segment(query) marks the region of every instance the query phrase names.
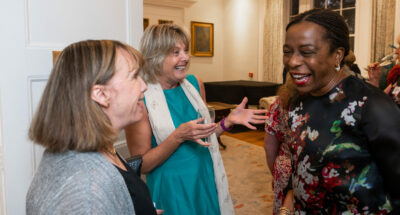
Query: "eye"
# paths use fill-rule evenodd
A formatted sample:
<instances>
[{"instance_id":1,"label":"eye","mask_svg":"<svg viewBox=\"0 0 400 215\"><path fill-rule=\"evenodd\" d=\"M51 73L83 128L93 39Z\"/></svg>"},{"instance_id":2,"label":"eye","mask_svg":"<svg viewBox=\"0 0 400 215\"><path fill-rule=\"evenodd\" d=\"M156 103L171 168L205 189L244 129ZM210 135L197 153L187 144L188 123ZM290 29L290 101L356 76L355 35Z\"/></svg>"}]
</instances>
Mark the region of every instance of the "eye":
<instances>
[{"instance_id":1,"label":"eye","mask_svg":"<svg viewBox=\"0 0 400 215\"><path fill-rule=\"evenodd\" d=\"M283 49L283 54L286 55L290 54L291 52L291 50L287 49Z\"/></svg>"}]
</instances>

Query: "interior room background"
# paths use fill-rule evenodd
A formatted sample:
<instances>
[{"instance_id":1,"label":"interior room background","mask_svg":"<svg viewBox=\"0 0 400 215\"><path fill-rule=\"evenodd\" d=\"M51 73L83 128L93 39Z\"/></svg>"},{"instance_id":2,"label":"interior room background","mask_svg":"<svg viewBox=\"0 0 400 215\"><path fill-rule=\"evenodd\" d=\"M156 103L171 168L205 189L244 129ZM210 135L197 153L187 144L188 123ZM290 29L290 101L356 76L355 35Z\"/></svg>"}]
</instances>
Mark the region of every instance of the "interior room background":
<instances>
[{"instance_id":1,"label":"interior room background","mask_svg":"<svg viewBox=\"0 0 400 215\"><path fill-rule=\"evenodd\" d=\"M190 32L190 21L214 23L214 57L192 57L189 73L197 75L205 81L250 80L281 83L282 59L282 47L284 36L284 27L292 14L294 1L299 13L313 7L314 0L138 0L120 0L116 1L102 0L71 0L65 1L43 0L15 0L4 2L0 8L0 26L2 30L0 37L0 56L2 68L0 72L0 215L11 214L25 214L25 198L28 188L41 157L41 149L30 142L27 137L27 131L32 117L52 67L52 51L61 50L70 43L86 39L113 39L120 40L137 48L143 31L143 18L149 18L149 24L154 24L161 20L170 20L184 27ZM370 62L391 51L386 45L394 43L395 35L400 34L400 0L357 0L355 4L354 49L358 64L362 69ZM253 79L248 76L249 72L254 74Z\"/></svg>"}]
</instances>

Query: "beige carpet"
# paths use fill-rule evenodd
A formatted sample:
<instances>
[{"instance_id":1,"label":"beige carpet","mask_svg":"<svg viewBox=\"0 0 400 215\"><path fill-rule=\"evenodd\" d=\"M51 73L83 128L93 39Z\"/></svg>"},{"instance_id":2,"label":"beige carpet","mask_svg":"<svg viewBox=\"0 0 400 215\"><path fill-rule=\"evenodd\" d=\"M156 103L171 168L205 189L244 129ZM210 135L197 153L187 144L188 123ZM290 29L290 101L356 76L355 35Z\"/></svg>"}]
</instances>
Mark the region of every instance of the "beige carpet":
<instances>
[{"instance_id":1,"label":"beige carpet","mask_svg":"<svg viewBox=\"0 0 400 215\"><path fill-rule=\"evenodd\" d=\"M271 184L272 180L272 176L267 166L264 149L262 147L245 142L228 136L222 135L221 140L228 147L224 150L221 150L221 154L223 159L228 178L231 195L235 209L236 215L251 215L272 214L273 194Z\"/></svg>"}]
</instances>

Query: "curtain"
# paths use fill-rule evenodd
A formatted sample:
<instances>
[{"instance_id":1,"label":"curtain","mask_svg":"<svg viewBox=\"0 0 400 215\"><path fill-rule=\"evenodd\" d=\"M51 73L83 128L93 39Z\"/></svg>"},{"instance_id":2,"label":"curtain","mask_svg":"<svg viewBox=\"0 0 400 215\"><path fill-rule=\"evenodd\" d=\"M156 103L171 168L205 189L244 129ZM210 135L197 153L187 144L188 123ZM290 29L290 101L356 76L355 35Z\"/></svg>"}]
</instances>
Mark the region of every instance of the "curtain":
<instances>
[{"instance_id":1,"label":"curtain","mask_svg":"<svg viewBox=\"0 0 400 215\"><path fill-rule=\"evenodd\" d=\"M394 30L395 16L396 0L373 0L372 5L372 19L371 34L372 32L371 39L371 57L370 62L374 62L378 61L383 57L393 52L393 49L388 46L388 45L393 43L394 39Z\"/></svg>"},{"instance_id":2,"label":"curtain","mask_svg":"<svg viewBox=\"0 0 400 215\"><path fill-rule=\"evenodd\" d=\"M266 7L264 21L263 44L263 81L278 83L282 83L282 77L283 65L282 61L283 55L282 49L284 41L284 30L286 23L286 19L284 15L285 8L284 1L280 0L266 0Z\"/></svg>"}]
</instances>

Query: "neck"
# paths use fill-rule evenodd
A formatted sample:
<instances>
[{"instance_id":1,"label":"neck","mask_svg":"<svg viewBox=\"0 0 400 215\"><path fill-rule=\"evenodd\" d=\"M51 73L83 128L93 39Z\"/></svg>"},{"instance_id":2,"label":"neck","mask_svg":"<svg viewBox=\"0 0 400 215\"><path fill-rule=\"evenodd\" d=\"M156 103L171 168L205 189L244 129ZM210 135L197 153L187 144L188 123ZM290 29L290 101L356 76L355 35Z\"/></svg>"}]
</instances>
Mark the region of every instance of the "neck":
<instances>
[{"instance_id":1,"label":"neck","mask_svg":"<svg viewBox=\"0 0 400 215\"><path fill-rule=\"evenodd\" d=\"M317 92L309 93L313 96L320 96L324 95L330 91L341 81L349 75L343 71L343 67L339 72L337 72L327 85L326 85Z\"/></svg>"},{"instance_id":2,"label":"neck","mask_svg":"<svg viewBox=\"0 0 400 215\"><path fill-rule=\"evenodd\" d=\"M163 90L167 89L171 89L175 88L179 86L179 82L173 82L173 83L166 81L160 80L160 84Z\"/></svg>"}]
</instances>

